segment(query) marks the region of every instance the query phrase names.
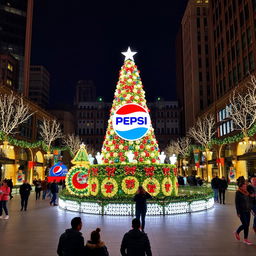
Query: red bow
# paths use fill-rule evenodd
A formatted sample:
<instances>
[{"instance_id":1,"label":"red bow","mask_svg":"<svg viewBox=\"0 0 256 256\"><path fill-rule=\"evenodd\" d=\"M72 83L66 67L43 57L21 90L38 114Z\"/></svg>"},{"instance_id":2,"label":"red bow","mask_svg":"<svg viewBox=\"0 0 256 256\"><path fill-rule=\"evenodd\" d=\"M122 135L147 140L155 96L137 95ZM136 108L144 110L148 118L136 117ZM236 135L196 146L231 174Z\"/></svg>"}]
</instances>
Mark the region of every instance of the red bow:
<instances>
[{"instance_id":1,"label":"red bow","mask_svg":"<svg viewBox=\"0 0 256 256\"><path fill-rule=\"evenodd\" d=\"M156 169L152 166L153 167L145 167L144 169L146 172L146 176L152 176L150 177L154 176L154 170Z\"/></svg>"},{"instance_id":2,"label":"red bow","mask_svg":"<svg viewBox=\"0 0 256 256\"><path fill-rule=\"evenodd\" d=\"M113 184L107 184L105 185L106 193L112 193L113 188L114 188Z\"/></svg>"},{"instance_id":3,"label":"red bow","mask_svg":"<svg viewBox=\"0 0 256 256\"><path fill-rule=\"evenodd\" d=\"M166 193L167 192L169 192L171 187L171 184L165 184Z\"/></svg>"},{"instance_id":4,"label":"red bow","mask_svg":"<svg viewBox=\"0 0 256 256\"><path fill-rule=\"evenodd\" d=\"M126 187L129 189L131 189L135 187L135 180L134 179L128 180L129 179L125 180L126 184Z\"/></svg>"},{"instance_id":5,"label":"red bow","mask_svg":"<svg viewBox=\"0 0 256 256\"><path fill-rule=\"evenodd\" d=\"M114 176L114 175L116 168L114 167L106 167L107 176L110 177L110 176Z\"/></svg>"},{"instance_id":6,"label":"red bow","mask_svg":"<svg viewBox=\"0 0 256 256\"><path fill-rule=\"evenodd\" d=\"M170 168L163 168L164 177L165 176L169 176L170 174Z\"/></svg>"},{"instance_id":7,"label":"red bow","mask_svg":"<svg viewBox=\"0 0 256 256\"><path fill-rule=\"evenodd\" d=\"M98 168L91 168L92 176L98 176Z\"/></svg>"},{"instance_id":8,"label":"red bow","mask_svg":"<svg viewBox=\"0 0 256 256\"><path fill-rule=\"evenodd\" d=\"M97 187L97 184L93 183L95 184L92 184L92 192L95 192Z\"/></svg>"},{"instance_id":9,"label":"red bow","mask_svg":"<svg viewBox=\"0 0 256 256\"><path fill-rule=\"evenodd\" d=\"M154 193L156 188L156 185L154 184L148 184L147 187L149 193Z\"/></svg>"},{"instance_id":10,"label":"red bow","mask_svg":"<svg viewBox=\"0 0 256 256\"><path fill-rule=\"evenodd\" d=\"M132 167L125 166L127 167L123 168L125 169L126 175L134 175L136 170L136 166Z\"/></svg>"}]
</instances>

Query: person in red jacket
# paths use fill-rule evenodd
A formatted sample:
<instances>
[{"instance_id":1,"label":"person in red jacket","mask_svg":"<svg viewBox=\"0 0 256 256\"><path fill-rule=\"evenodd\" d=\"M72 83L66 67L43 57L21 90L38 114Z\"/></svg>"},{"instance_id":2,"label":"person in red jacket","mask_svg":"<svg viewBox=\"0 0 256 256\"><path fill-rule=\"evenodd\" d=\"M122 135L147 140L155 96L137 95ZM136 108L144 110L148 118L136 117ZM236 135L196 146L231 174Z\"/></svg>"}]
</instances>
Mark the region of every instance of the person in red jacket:
<instances>
[{"instance_id":1,"label":"person in red jacket","mask_svg":"<svg viewBox=\"0 0 256 256\"><path fill-rule=\"evenodd\" d=\"M9 186L8 188L7 182L8 181L4 180L2 185L0 187L0 218L3 218L2 214L3 212L3 208L4 210L6 215L4 219L9 219L8 211L7 206L7 201L9 200L10 188Z\"/></svg>"}]
</instances>

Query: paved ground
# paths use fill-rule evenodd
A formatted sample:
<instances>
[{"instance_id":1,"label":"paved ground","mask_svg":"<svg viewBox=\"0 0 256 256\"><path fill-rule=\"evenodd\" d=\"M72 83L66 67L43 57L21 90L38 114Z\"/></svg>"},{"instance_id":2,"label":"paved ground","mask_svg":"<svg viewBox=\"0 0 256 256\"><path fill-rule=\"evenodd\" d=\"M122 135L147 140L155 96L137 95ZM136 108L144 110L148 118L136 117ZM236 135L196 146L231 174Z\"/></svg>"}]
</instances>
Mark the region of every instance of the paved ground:
<instances>
[{"instance_id":1,"label":"paved ground","mask_svg":"<svg viewBox=\"0 0 256 256\"><path fill-rule=\"evenodd\" d=\"M161 217L147 217L146 222L146 231L149 236L152 248L153 255L169 256L173 255L177 256L208 255L228 256L243 255L256 255L256 246L248 246L242 243L234 240L232 233L239 223L235 213L233 202L235 193L231 192L228 195L228 203L225 205L218 205L209 211L189 214ZM39 256L44 255L49 256L56 255L56 248L59 236L69 225L71 219L79 214L70 212L66 212L56 207L50 207L48 201L35 201L35 196L33 193L30 198L29 207L28 212L20 212L19 197L17 196L9 203L10 213L10 220L0 220L0 247L1 255L18 256ZM124 233L129 229L132 217L91 216L85 214L81 214L84 225L82 232L87 240L91 231L97 227L102 228L102 239L106 242L111 256L120 255L119 250L121 241ZM256 245L256 237L250 229L250 238Z\"/></svg>"}]
</instances>

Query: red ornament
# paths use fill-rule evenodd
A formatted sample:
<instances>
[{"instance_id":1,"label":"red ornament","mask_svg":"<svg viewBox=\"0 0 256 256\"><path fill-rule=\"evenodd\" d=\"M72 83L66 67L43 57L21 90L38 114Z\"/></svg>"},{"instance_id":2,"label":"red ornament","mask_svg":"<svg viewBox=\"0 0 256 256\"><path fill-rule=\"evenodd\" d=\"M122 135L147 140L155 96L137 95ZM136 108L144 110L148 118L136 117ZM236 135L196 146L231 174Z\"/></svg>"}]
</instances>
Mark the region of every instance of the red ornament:
<instances>
[{"instance_id":1,"label":"red ornament","mask_svg":"<svg viewBox=\"0 0 256 256\"><path fill-rule=\"evenodd\" d=\"M110 152L110 156L113 157L114 152Z\"/></svg>"},{"instance_id":2,"label":"red ornament","mask_svg":"<svg viewBox=\"0 0 256 256\"><path fill-rule=\"evenodd\" d=\"M116 144L116 142L117 141L113 140L113 144Z\"/></svg>"},{"instance_id":3,"label":"red ornament","mask_svg":"<svg viewBox=\"0 0 256 256\"><path fill-rule=\"evenodd\" d=\"M136 170L136 166L131 167L127 166L125 166L124 169L126 173L127 177L129 175L134 175Z\"/></svg>"},{"instance_id":4,"label":"red ornament","mask_svg":"<svg viewBox=\"0 0 256 256\"><path fill-rule=\"evenodd\" d=\"M142 158L139 158L139 161L142 162L144 161L144 158L140 157Z\"/></svg>"},{"instance_id":5,"label":"red ornament","mask_svg":"<svg viewBox=\"0 0 256 256\"><path fill-rule=\"evenodd\" d=\"M134 154L136 157L140 154L138 152L134 152Z\"/></svg>"},{"instance_id":6,"label":"red ornament","mask_svg":"<svg viewBox=\"0 0 256 256\"><path fill-rule=\"evenodd\" d=\"M153 145L154 143L154 141L149 142Z\"/></svg>"},{"instance_id":7,"label":"red ornament","mask_svg":"<svg viewBox=\"0 0 256 256\"><path fill-rule=\"evenodd\" d=\"M154 147L151 147L150 150L153 151L154 151Z\"/></svg>"},{"instance_id":8,"label":"red ornament","mask_svg":"<svg viewBox=\"0 0 256 256\"><path fill-rule=\"evenodd\" d=\"M115 149L119 149L119 145L117 143L115 146Z\"/></svg>"},{"instance_id":9,"label":"red ornament","mask_svg":"<svg viewBox=\"0 0 256 256\"><path fill-rule=\"evenodd\" d=\"M124 144L124 140L120 140L120 144Z\"/></svg>"},{"instance_id":10,"label":"red ornament","mask_svg":"<svg viewBox=\"0 0 256 256\"><path fill-rule=\"evenodd\" d=\"M108 163L109 162L108 159L104 159L104 163Z\"/></svg>"},{"instance_id":11,"label":"red ornament","mask_svg":"<svg viewBox=\"0 0 256 256\"><path fill-rule=\"evenodd\" d=\"M106 167L107 176L110 177L110 176L114 176L116 168L114 167L108 167L110 166Z\"/></svg>"},{"instance_id":12,"label":"red ornament","mask_svg":"<svg viewBox=\"0 0 256 256\"><path fill-rule=\"evenodd\" d=\"M110 151L110 147L106 147L106 150L109 151Z\"/></svg>"},{"instance_id":13,"label":"red ornament","mask_svg":"<svg viewBox=\"0 0 256 256\"><path fill-rule=\"evenodd\" d=\"M115 135L114 138L115 140L119 139L119 137Z\"/></svg>"},{"instance_id":14,"label":"red ornament","mask_svg":"<svg viewBox=\"0 0 256 256\"><path fill-rule=\"evenodd\" d=\"M130 148L128 146L124 146L124 150L128 150Z\"/></svg>"},{"instance_id":15,"label":"red ornament","mask_svg":"<svg viewBox=\"0 0 256 256\"><path fill-rule=\"evenodd\" d=\"M142 143L140 146L140 149L144 149L144 145Z\"/></svg>"},{"instance_id":16,"label":"red ornament","mask_svg":"<svg viewBox=\"0 0 256 256\"><path fill-rule=\"evenodd\" d=\"M155 168L153 166L151 167L145 167L144 169L146 173L146 176L150 176L150 177L154 176L154 172Z\"/></svg>"},{"instance_id":17,"label":"red ornament","mask_svg":"<svg viewBox=\"0 0 256 256\"><path fill-rule=\"evenodd\" d=\"M121 156L123 155L123 152L119 152L118 155Z\"/></svg>"},{"instance_id":18,"label":"red ornament","mask_svg":"<svg viewBox=\"0 0 256 256\"><path fill-rule=\"evenodd\" d=\"M155 163L156 161L157 160L153 158L151 161L153 162L151 163Z\"/></svg>"}]
</instances>

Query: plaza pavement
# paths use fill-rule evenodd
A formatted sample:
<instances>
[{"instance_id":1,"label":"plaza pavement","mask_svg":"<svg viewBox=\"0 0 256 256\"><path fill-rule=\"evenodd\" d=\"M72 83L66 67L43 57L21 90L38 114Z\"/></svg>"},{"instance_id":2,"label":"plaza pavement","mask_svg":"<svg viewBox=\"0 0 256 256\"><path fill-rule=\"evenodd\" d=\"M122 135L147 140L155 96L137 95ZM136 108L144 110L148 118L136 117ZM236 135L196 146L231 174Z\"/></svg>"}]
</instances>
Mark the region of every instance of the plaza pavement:
<instances>
[{"instance_id":1,"label":"plaza pavement","mask_svg":"<svg viewBox=\"0 0 256 256\"><path fill-rule=\"evenodd\" d=\"M57 207L49 207L49 201L36 201L34 192L30 197L29 204L27 212L20 212L19 197L16 195L13 200L9 202L10 220L0 220L0 255L11 256L51 256L56 255L56 249L58 241L60 235L65 229L70 227L70 220L76 216L81 216L83 223L82 233L84 234L85 239L89 239L90 232L100 226L102 239L106 244L109 250L110 256L120 255L119 251L122 238L124 233L130 229L132 217L104 216L89 215L63 211ZM256 237L251 228L249 238L255 245L249 246L235 240L232 233L239 224L239 219L236 217L234 205L234 192L228 192L227 205L216 205L214 209L199 213L154 217L147 217L145 230L148 234L151 243L152 251L154 256L169 256L173 255L178 256L203 256L207 255L230 256L247 256L256 255Z\"/></svg>"}]
</instances>

